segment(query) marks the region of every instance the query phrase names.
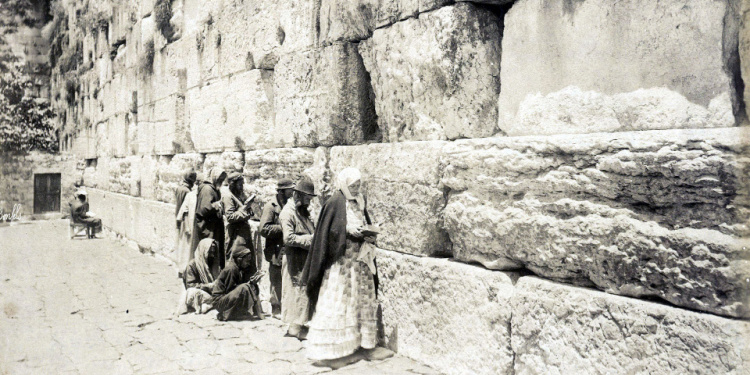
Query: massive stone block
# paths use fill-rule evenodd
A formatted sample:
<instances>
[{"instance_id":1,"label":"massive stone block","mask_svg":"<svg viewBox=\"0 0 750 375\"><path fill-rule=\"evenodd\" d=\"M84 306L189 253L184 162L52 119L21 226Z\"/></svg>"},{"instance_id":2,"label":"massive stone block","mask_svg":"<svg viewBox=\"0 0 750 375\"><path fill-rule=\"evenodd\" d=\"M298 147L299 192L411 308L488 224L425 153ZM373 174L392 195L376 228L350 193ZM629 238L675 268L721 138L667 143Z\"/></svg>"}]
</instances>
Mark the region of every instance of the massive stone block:
<instances>
[{"instance_id":1,"label":"massive stone block","mask_svg":"<svg viewBox=\"0 0 750 375\"><path fill-rule=\"evenodd\" d=\"M736 50L738 21L734 2L729 0L652 1L632 0L613 2L604 0L568 1L521 0L516 2L505 17L501 79L503 88L499 98L499 128L510 135L577 133L673 128L732 126L739 104L734 72L738 71Z\"/></svg>"},{"instance_id":2,"label":"massive stone block","mask_svg":"<svg viewBox=\"0 0 750 375\"><path fill-rule=\"evenodd\" d=\"M750 317L749 290L746 280L749 276L747 241L737 239L746 235L749 208L747 162L747 131L739 128L717 130L681 131L677 130L571 136L497 138L455 142L445 147L443 183L450 191L444 214L446 227L453 244L454 257L463 261L479 262L490 268L511 269L523 266L542 276L595 286L608 292L633 296L656 296L677 305L730 316Z\"/></svg>"},{"instance_id":3,"label":"massive stone block","mask_svg":"<svg viewBox=\"0 0 750 375\"><path fill-rule=\"evenodd\" d=\"M442 259L423 258L400 254L395 252L379 250L377 254L378 271L380 283L378 297L382 307L382 316L387 346L400 354L428 364L435 369L446 374L503 374L512 372L513 356L510 346L511 335L510 326L511 314L510 302L514 290L513 281L517 276L513 274L495 272Z\"/></svg>"},{"instance_id":4,"label":"massive stone block","mask_svg":"<svg viewBox=\"0 0 750 375\"><path fill-rule=\"evenodd\" d=\"M204 159L203 155L196 153L188 153L186 154L179 154L172 156L163 156L159 158L157 169L157 185L155 194L157 199L163 202L174 204L174 191L181 182L184 174L190 170L201 171Z\"/></svg>"},{"instance_id":5,"label":"massive stone block","mask_svg":"<svg viewBox=\"0 0 750 375\"><path fill-rule=\"evenodd\" d=\"M195 88L188 90L185 101L186 116L195 149L201 152L216 152L226 150L243 150L266 146L273 143L272 139L277 135L274 129L274 104L272 84L273 71L261 70L253 70L211 82L205 86Z\"/></svg>"},{"instance_id":6,"label":"massive stone block","mask_svg":"<svg viewBox=\"0 0 750 375\"><path fill-rule=\"evenodd\" d=\"M512 309L511 340L515 358L515 374L551 373L556 374L592 373L624 374L643 373L687 373L744 374L750 372L750 351L747 340L750 329L750 323L693 312L660 304L611 295L586 289L567 286L531 277L522 277L516 285L511 301Z\"/></svg>"},{"instance_id":7,"label":"massive stone block","mask_svg":"<svg viewBox=\"0 0 750 375\"><path fill-rule=\"evenodd\" d=\"M184 119L185 99L178 95L172 95L144 105L139 108L137 131L137 144L136 153L155 153L161 155L170 155L176 153L192 151L193 147L192 137L186 128Z\"/></svg>"},{"instance_id":8,"label":"massive stone block","mask_svg":"<svg viewBox=\"0 0 750 375\"><path fill-rule=\"evenodd\" d=\"M379 136L375 122L375 115L368 78L361 59L354 44L344 43L303 52L288 54L281 58L274 71L274 108L276 112L275 119L274 144L278 146L324 146L361 143L366 140L377 140Z\"/></svg>"},{"instance_id":9,"label":"massive stone block","mask_svg":"<svg viewBox=\"0 0 750 375\"><path fill-rule=\"evenodd\" d=\"M381 232L378 238L378 246L388 249L422 255L436 255L449 254L451 250L450 242L443 228L442 210L445 204L445 198L442 189L438 186L440 153L445 142L435 141L336 147L331 148L329 165L331 172L331 180L335 181L339 172L346 167L357 167L363 173L363 188L368 200L368 209L373 221L380 223Z\"/></svg>"},{"instance_id":10,"label":"massive stone block","mask_svg":"<svg viewBox=\"0 0 750 375\"><path fill-rule=\"evenodd\" d=\"M375 105L378 116L378 124L386 141L453 139L465 137L483 137L493 135L496 130L497 107L496 98L500 91L501 20L489 11L467 3L461 3L423 14L418 18L397 23L387 28L376 30L371 38L361 43L359 47L367 70L370 74L375 95Z\"/></svg>"},{"instance_id":11,"label":"massive stone block","mask_svg":"<svg viewBox=\"0 0 750 375\"><path fill-rule=\"evenodd\" d=\"M244 167L245 187L248 192L259 196L260 200L266 202L275 195L277 181L282 178L289 178L296 181L300 178L304 171L314 165L315 157L315 153L313 149L305 148L286 148L284 149L274 149L250 151L245 153L245 163Z\"/></svg>"},{"instance_id":12,"label":"massive stone block","mask_svg":"<svg viewBox=\"0 0 750 375\"><path fill-rule=\"evenodd\" d=\"M745 113L748 118L750 118L750 106L746 105L750 102L750 3L746 1L743 1L741 7L741 20L739 38L739 55L741 66L741 74L742 78L745 83L744 92Z\"/></svg>"},{"instance_id":13,"label":"massive stone block","mask_svg":"<svg viewBox=\"0 0 750 375\"><path fill-rule=\"evenodd\" d=\"M374 29L381 28L394 23L443 6L453 4L453 0L322 0L320 7L320 34L319 39L322 44L328 44L338 41L354 41L366 39L371 36ZM514 0L479 0L472 3L504 4Z\"/></svg>"},{"instance_id":14,"label":"massive stone block","mask_svg":"<svg viewBox=\"0 0 750 375\"><path fill-rule=\"evenodd\" d=\"M108 190L110 191L133 196L140 196L141 184L140 162L141 156L129 156L122 158L111 158L109 164L109 185Z\"/></svg>"},{"instance_id":15,"label":"massive stone block","mask_svg":"<svg viewBox=\"0 0 750 375\"><path fill-rule=\"evenodd\" d=\"M203 173L207 176L212 168L216 167L221 168L228 174L234 172L242 172L244 167L244 153L240 152L225 152L219 153L206 154L204 160L202 169Z\"/></svg>"}]
</instances>

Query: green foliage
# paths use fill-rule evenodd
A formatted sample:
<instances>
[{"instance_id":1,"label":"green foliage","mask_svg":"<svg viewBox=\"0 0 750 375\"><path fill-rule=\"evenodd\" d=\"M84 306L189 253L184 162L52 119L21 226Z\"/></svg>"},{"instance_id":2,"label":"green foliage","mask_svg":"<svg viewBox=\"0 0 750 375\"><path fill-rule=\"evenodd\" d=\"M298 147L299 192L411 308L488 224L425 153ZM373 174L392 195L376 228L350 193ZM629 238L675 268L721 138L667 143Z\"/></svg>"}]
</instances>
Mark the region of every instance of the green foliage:
<instances>
[{"instance_id":1,"label":"green foliage","mask_svg":"<svg viewBox=\"0 0 750 375\"><path fill-rule=\"evenodd\" d=\"M53 152L58 152L58 141L52 120L54 114L46 100L31 97L24 95L24 90L32 85L28 79L21 75L18 70L12 70L0 75L0 85L3 89L0 93L0 152L25 152L34 150Z\"/></svg>"}]
</instances>

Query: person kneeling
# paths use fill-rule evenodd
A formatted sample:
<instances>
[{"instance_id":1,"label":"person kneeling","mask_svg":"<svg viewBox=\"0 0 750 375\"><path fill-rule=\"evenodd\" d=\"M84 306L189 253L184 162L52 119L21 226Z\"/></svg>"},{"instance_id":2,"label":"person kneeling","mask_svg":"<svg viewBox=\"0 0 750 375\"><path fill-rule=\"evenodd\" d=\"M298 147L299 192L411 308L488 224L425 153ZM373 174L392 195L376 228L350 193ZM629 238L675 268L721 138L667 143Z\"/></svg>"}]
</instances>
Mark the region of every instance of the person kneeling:
<instances>
[{"instance_id":1,"label":"person kneeling","mask_svg":"<svg viewBox=\"0 0 750 375\"><path fill-rule=\"evenodd\" d=\"M217 319L223 321L241 319L248 315L262 319L263 317L259 299L257 282L260 277L260 272L252 275L247 282L243 282L243 272L252 272L255 258L250 250L243 246L235 246L231 254L231 258L219 275L213 288L211 302L214 308L218 311Z\"/></svg>"},{"instance_id":2,"label":"person kneeling","mask_svg":"<svg viewBox=\"0 0 750 375\"><path fill-rule=\"evenodd\" d=\"M180 298L180 302L176 315L180 315L193 311L198 314L204 314L209 311L212 307L210 303L211 296L211 292L215 284L216 275L212 273L212 266L216 259L217 247L215 240L207 238L200 241L195 251L194 257L188 264L182 273L185 290Z\"/></svg>"}]
</instances>

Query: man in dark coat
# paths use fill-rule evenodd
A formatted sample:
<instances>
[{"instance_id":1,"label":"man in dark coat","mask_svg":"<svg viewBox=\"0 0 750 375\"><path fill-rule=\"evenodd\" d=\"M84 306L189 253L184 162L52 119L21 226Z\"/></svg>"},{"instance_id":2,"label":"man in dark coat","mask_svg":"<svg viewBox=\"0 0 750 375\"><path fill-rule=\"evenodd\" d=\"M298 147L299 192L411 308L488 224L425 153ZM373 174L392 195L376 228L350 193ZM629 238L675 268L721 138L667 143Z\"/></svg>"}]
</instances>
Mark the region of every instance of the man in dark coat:
<instances>
[{"instance_id":1,"label":"man in dark coat","mask_svg":"<svg viewBox=\"0 0 750 375\"><path fill-rule=\"evenodd\" d=\"M227 178L228 190L223 191L227 194L222 194L222 201L224 209L224 218L226 221L226 237L225 241L226 257L228 261L231 257L235 242L249 249L254 249L251 229L248 221L254 213L250 207L251 201L248 201L243 189L244 185L244 181L241 173L237 172L233 172Z\"/></svg>"},{"instance_id":2,"label":"man in dark coat","mask_svg":"<svg viewBox=\"0 0 750 375\"><path fill-rule=\"evenodd\" d=\"M212 290L212 296L209 302L219 312L216 318L222 321L242 318L248 315L263 319L258 292L257 282L261 274L256 272L254 265L255 261L251 250L238 245L227 264L215 281Z\"/></svg>"},{"instance_id":3,"label":"man in dark coat","mask_svg":"<svg viewBox=\"0 0 750 375\"><path fill-rule=\"evenodd\" d=\"M89 216L89 204L87 201L87 193L81 189L75 193L76 200L71 205L71 221L78 223L82 223L86 225L88 238L95 238L97 232L101 231L102 225L101 219Z\"/></svg>"},{"instance_id":4,"label":"man in dark coat","mask_svg":"<svg viewBox=\"0 0 750 375\"><path fill-rule=\"evenodd\" d=\"M265 205L263 211L260 222L260 234L266 239L264 251L265 258L269 263L270 295L270 302L272 306L272 311L274 316L278 316L281 312L282 288L282 259L283 235L279 217L281 211L288 199L292 197L294 182L290 179L280 179L277 184L277 194L272 200Z\"/></svg>"},{"instance_id":5,"label":"man in dark coat","mask_svg":"<svg viewBox=\"0 0 750 375\"><path fill-rule=\"evenodd\" d=\"M175 213L176 217L182 205L186 195L190 192L197 178L197 175L195 171L192 170L187 172L183 175L183 179L180 184L175 191L175 202L176 206ZM177 222L178 230L181 223Z\"/></svg>"},{"instance_id":6,"label":"man in dark coat","mask_svg":"<svg viewBox=\"0 0 750 375\"><path fill-rule=\"evenodd\" d=\"M193 251L201 240L207 238L212 238L217 241L218 250L217 252L218 262L215 262L219 269L223 269L225 265L225 251L224 247L225 243L224 238L225 232L223 218L223 208L219 189L226 178L226 172L219 168L212 168L209 173L208 177L201 187L198 192L195 214L195 222L192 240L191 251Z\"/></svg>"}]
</instances>

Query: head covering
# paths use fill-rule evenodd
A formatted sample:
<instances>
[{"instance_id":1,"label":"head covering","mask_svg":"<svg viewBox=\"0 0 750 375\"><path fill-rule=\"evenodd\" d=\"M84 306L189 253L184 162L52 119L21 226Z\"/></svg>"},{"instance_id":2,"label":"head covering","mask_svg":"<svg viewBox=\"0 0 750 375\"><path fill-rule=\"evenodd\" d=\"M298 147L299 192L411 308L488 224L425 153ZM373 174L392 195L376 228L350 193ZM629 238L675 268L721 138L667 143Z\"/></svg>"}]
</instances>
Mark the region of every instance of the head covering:
<instances>
[{"instance_id":1,"label":"head covering","mask_svg":"<svg viewBox=\"0 0 750 375\"><path fill-rule=\"evenodd\" d=\"M314 189L314 184L310 178L306 176L305 176L295 185L294 190L308 195L315 196Z\"/></svg>"},{"instance_id":2,"label":"head covering","mask_svg":"<svg viewBox=\"0 0 750 375\"><path fill-rule=\"evenodd\" d=\"M346 199L351 201L352 200L356 201L359 205L359 209L363 210L365 206L364 203L364 199L360 191L355 197L349 192L349 187L356 182L361 180L361 172L357 168L349 167L344 169L338 174L336 182L336 188L341 191Z\"/></svg>"},{"instance_id":3,"label":"head covering","mask_svg":"<svg viewBox=\"0 0 750 375\"><path fill-rule=\"evenodd\" d=\"M232 258L236 261L239 259L251 254L251 252L246 246L242 245L235 245L237 246L233 246L232 253Z\"/></svg>"},{"instance_id":4,"label":"head covering","mask_svg":"<svg viewBox=\"0 0 750 375\"><path fill-rule=\"evenodd\" d=\"M292 189L294 188L294 184L292 180L287 178L282 178L284 179L279 180L277 184L277 190Z\"/></svg>"},{"instance_id":5,"label":"head covering","mask_svg":"<svg viewBox=\"0 0 750 375\"><path fill-rule=\"evenodd\" d=\"M79 188L74 194L75 197L78 197L82 195L85 196L87 196L87 193L85 189L81 188Z\"/></svg>"},{"instance_id":6,"label":"head covering","mask_svg":"<svg viewBox=\"0 0 750 375\"><path fill-rule=\"evenodd\" d=\"M201 240L195 250L194 255L195 263L199 273L202 283L209 283L214 281L213 275L208 264L208 257L209 251L215 242L215 240L211 238L206 238Z\"/></svg>"},{"instance_id":7,"label":"head covering","mask_svg":"<svg viewBox=\"0 0 750 375\"><path fill-rule=\"evenodd\" d=\"M243 175L241 173L237 172L233 172L228 175L227 180L228 182L232 182L238 179L243 177Z\"/></svg>"},{"instance_id":8,"label":"head covering","mask_svg":"<svg viewBox=\"0 0 750 375\"><path fill-rule=\"evenodd\" d=\"M205 181L205 176L203 172L196 172L196 180L195 178L196 184Z\"/></svg>"},{"instance_id":9,"label":"head covering","mask_svg":"<svg viewBox=\"0 0 750 375\"><path fill-rule=\"evenodd\" d=\"M189 185L195 182L197 178L197 174L194 170L190 170L190 171L184 173L183 176L183 182Z\"/></svg>"},{"instance_id":10,"label":"head covering","mask_svg":"<svg viewBox=\"0 0 750 375\"><path fill-rule=\"evenodd\" d=\"M216 167L214 167L210 169L207 180L212 184L213 184L216 189L219 189L218 183L221 179L226 177L226 173L222 168Z\"/></svg>"}]
</instances>

